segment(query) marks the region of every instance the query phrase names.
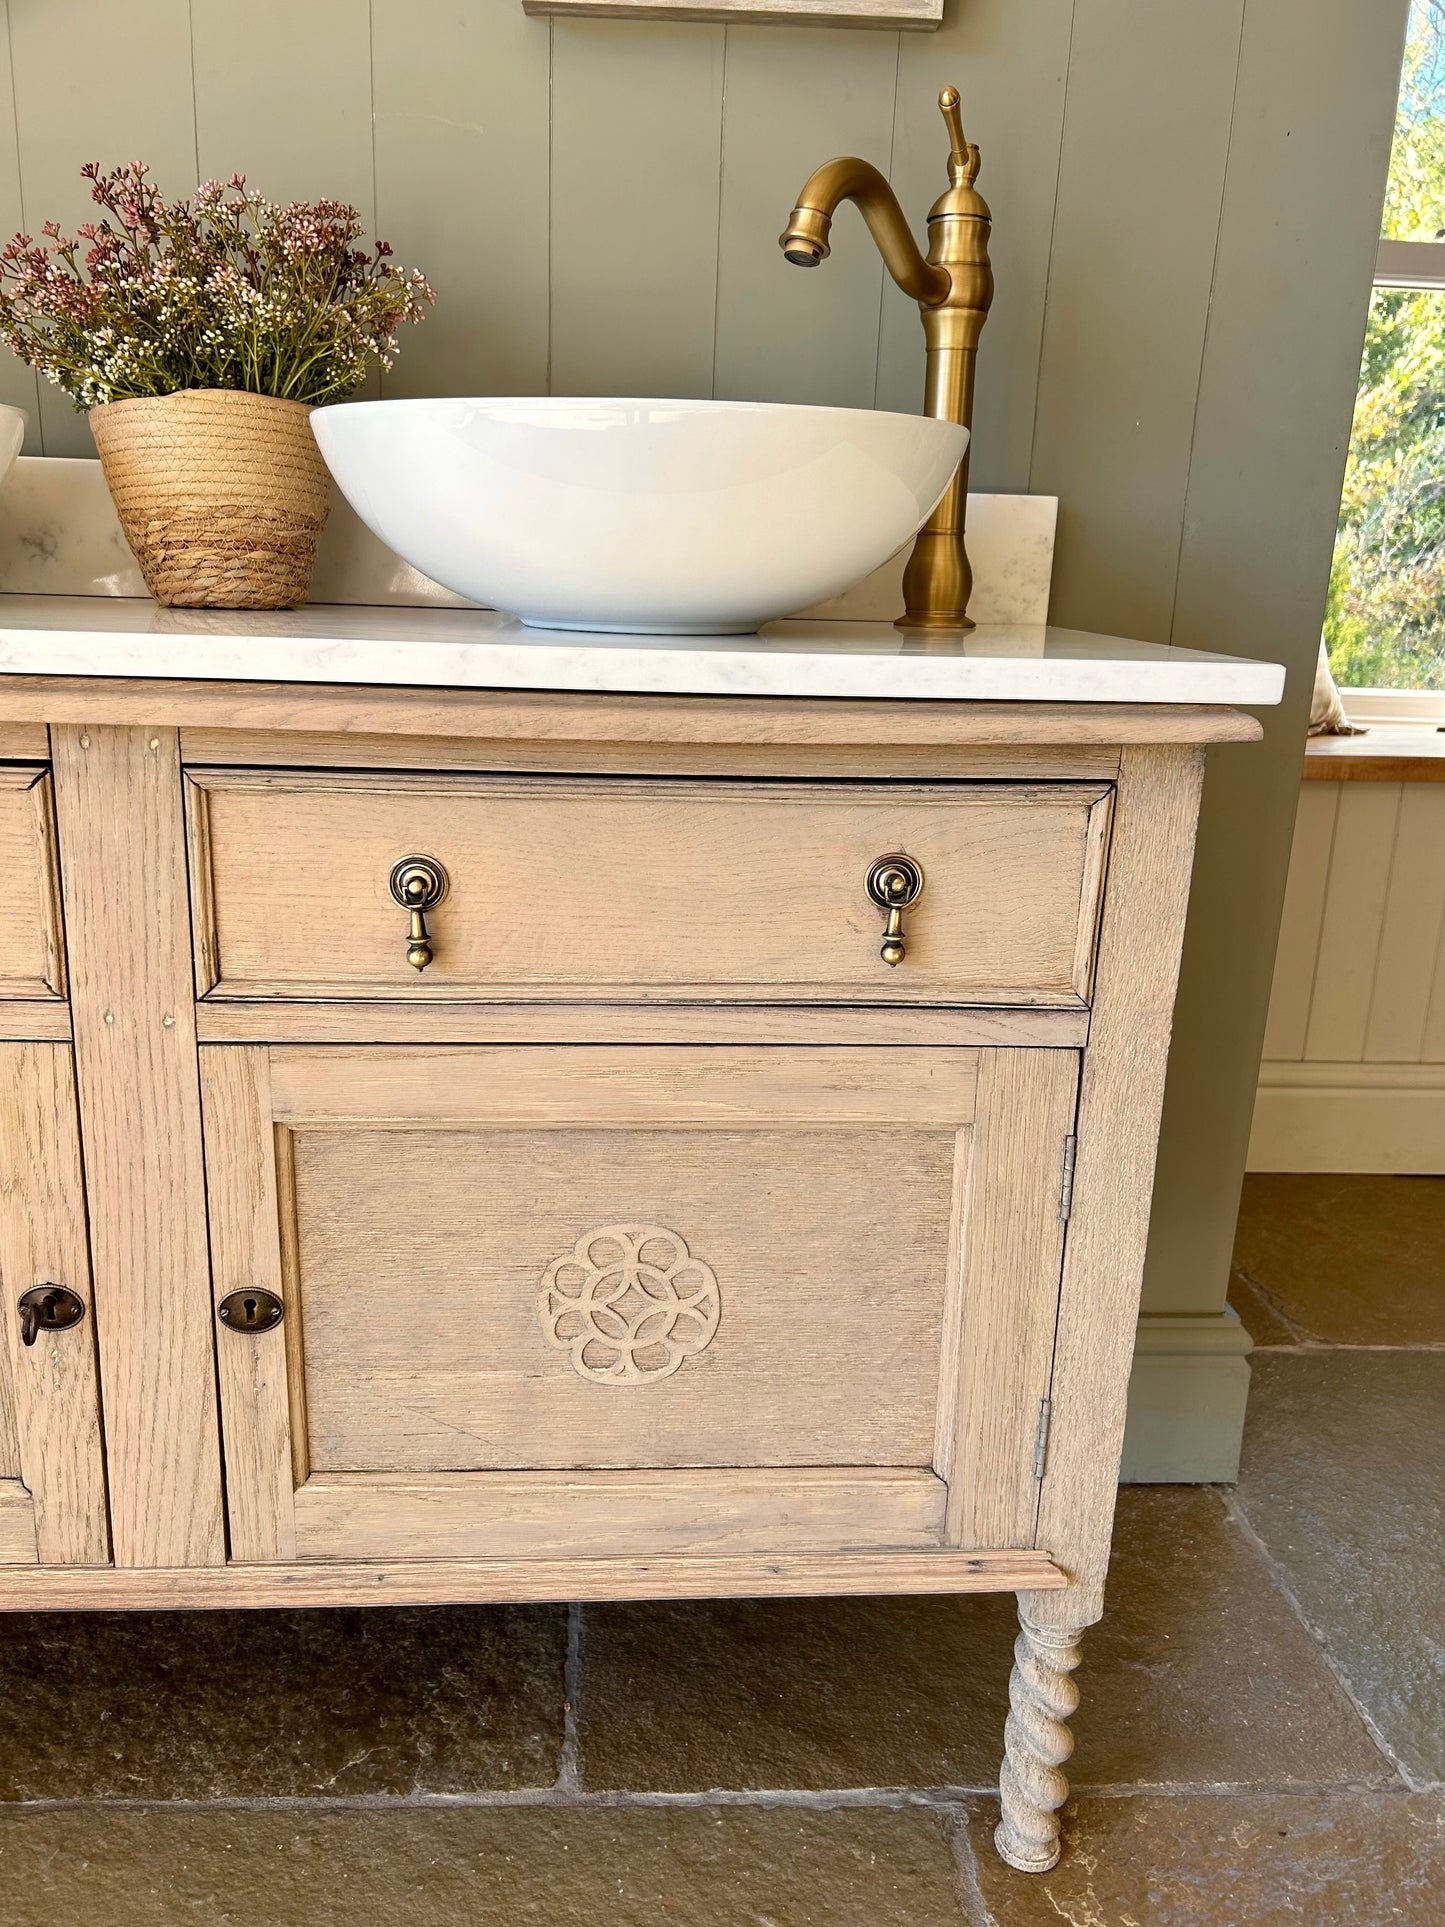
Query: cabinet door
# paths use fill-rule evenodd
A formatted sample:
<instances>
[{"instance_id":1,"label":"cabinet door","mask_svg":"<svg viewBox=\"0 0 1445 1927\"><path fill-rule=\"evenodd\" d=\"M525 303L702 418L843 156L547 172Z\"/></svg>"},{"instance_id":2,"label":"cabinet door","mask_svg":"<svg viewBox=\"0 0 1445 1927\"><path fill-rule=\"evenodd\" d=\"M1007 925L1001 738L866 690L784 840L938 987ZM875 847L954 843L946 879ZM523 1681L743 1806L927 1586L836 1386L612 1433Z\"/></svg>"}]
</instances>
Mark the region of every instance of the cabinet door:
<instances>
[{"instance_id":1,"label":"cabinet door","mask_svg":"<svg viewBox=\"0 0 1445 1927\"><path fill-rule=\"evenodd\" d=\"M0 1564L102 1565L110 1558L94 1327L72 1061L68 1046L30 1043L0 1043L0 1282L6 1343L0 1362ZM73 1293L85 1308L80 1322L59 1330L40 1329L26 1345L19 1301L26 1292L53 1285Z\"/></svg>"},{"instance_id":2,"label":"cabinet door","mask_svg":"<svg viewBox=\"0 0 1445 1927\"><path fill-rule=\"evenodd\" d=\"M1061 1257L1060 1168L1075 1101L1076 1056L1057 1051L553 1046L413 1050L206 1047L201 1054L231 1556L243 1560L608 1556L672 1552L817 1552L1032 1545L1034 1442L1049 1369ZM263 1292L284 1309L266 1330Z\"/></svg>"}]
</instances>

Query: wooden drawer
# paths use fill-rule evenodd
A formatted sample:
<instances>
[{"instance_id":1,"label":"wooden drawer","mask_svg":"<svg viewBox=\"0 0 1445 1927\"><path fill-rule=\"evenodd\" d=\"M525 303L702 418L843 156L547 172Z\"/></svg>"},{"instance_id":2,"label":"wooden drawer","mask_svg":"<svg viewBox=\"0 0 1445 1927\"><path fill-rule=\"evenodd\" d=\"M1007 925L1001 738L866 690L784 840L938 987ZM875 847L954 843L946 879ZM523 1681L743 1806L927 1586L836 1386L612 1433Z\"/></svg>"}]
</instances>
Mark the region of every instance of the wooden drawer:
<instances>
[{"instance_id":1,"label":"wooden drawer","mask_svg":"<svg viewBox=\"0 0 1445 1927\"><path fill-rule=\"evenodd\" d=\"M1033 1544L1035 1434L1050 1369L1063 1232L1057 1204L1065 1141L1072 1126L1077 1057L1061 1050L536 1047L417 1051L208 1046L201 1053L215 1294L273 1292L285 1314L271 1330L217 1329L231 1556L243 1561L1020 1547Z\"/></svg>"},{"instance_id":2,"label":"wooden drawer","mask_svg":"<svg viewBox=\"0 0 1445 1927\"><path fill-rule=\"evenodd\" d=\"M252 999L380 998L997 1004L1079 1006L1088 1001L1112 791L1102 783L909 785L593 780L191 770L188 785L200 995ZM388 893L392 865L413 853L436 858L449 874L449 895L427 918L436 958L420 976L407 963L407 918ZM865 877L875 858L901 849L923 867L925 890L906 918L907 959L896 968L881 960L882 914L868 898Z\"/></svg>"},{"instance_id":3,"label":"wooden drawer","mask_svg":"<svg viewBox=\"0 0 1445 1927\"><path fill-rule=\"evenodd\" d=\"M0 765L0 876L5 882L0 894L0 999L61 999L65 991L51 780L48 772L33 767Z\"/></svg>"}]
</instances>

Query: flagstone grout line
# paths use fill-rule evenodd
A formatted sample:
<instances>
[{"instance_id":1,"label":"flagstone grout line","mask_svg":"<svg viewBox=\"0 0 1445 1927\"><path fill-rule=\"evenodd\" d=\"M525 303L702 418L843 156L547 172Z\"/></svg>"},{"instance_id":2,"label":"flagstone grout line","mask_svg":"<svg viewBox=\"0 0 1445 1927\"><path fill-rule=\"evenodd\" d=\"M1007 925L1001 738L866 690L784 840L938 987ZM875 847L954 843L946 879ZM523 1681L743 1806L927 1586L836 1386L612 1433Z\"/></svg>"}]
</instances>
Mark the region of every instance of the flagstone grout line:
<instances>
[{"instance_id":1,"label":"flagstone grout line","mask_svg":"<svg viewBox=\"0 0 1445 1927\"><path fill-rule=\"evenodd\" d=\"M1307 1355L1316 1356L1327 1353L1422 1353L1433 1354L1445 1351L1445 1341L1424 1341L1408 1344L1394 1344L1308 1340L1290 1344L1278 1344L1267 1341L1253 1340L1253 1352L1268 1356L1278 1354L1290 1356Z\"/></svg>"},{"instance_id":2,"label":"flagstone grout line","mask_svg":"<svg viewBox=\"0 0 1445 1927\"><path fill-rule=\"evenodd\" d=\"M575 1795L581 1793L579 1753L579 1710L582 1688L583 1606L573 1601L567 1608L567 1634L563 1690L563 1734L558 1756L557 1793Z\"/></svg>"},{"instance_id":3,"label":"flagstone grout line","mask_svg":"<svg viewBox=\"0 0 1445 1927\"><path fill-rule=\"evenodd\" d=\"M954 1866L956 1887L962 1915L967 1927L988 1927L992 1919L982 1888L980 1873L965 1811L961 1806L943 1811L941 1816L944 1836Z\"/></svg>"},{"instance_id":4,"label":"flagstone grout line","mask_svg":"<svg viewBox=\"0 0 1445 1927\"><path fill-rule=\"evenodd\" d=\"M455 1794L229 1797L190 1800L135 1797L108 1799L53 1799L0 1802L0 1815L32 1816L52 1812L112 1810L183 1814L207 1812L311 1812L466 1811L500 1809L604 1810L633 1811L722 1807L767 1810L930 1810L946 1814L997 1800L997 1787L990 1785L922 1788L771 1789L744 1790L563 1792L557 1786ZM1385 1785L1360 1779L1311 1782L1141 1782L1084 1784L1071 1789L1070 1800L1150 1798L1221 1798L1244 1796L1263 1799L1371 1795L1405 1799L1415 1793L1440 1791L1434 1786Z\"/></svg>"},{"instance_id":5,"label":"flagstone grout line","mask_svg":"<svg viewBox=\"0 0 1445 1927\"><path fill-rule=\"evenodd\" d=\"M1405 1787L1412 1792L1425 1791L1425 1787L1415 1781L1403 1765L1330 1648L1323 1635L1310 1618L1283 1568L1251 1521L1236 1489L1219 1486L1219 1492L1227 1515L1252 1547L1299 1622L1314 1643L1328 1669L1350 1702L1376 1747Z\"/></svg>"},{"instance_id":6,"label":"flagstone grout line","mask_svg":"<svg viewBox=\"0 0 1445 1927\"><path fill-rule=\"evenodd\" d=\"M1258 1298L1262 1300L1266 1309L1271 1311L1292 1335L1298 1344L1304 1345L1308 1341L1298 1325L1275 1299L1265 1286L1242 1266L1235 1264L1231 1268Z\"/></svg>"}]
</instances>

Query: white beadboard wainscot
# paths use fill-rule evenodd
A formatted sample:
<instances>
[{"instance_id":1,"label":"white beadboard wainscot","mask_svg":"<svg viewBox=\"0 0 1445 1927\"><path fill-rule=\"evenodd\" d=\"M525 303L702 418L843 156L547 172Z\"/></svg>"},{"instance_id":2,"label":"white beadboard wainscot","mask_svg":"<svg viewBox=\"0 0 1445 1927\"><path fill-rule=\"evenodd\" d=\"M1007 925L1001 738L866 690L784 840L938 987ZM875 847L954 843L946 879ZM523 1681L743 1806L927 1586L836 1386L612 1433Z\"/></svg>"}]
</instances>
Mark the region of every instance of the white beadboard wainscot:
<instances>
[{"instance_id":1,"label":"white beadboard wainscot","mask_svg":"<svg viewBox=\"0 0 1445 1927\"><path fill-rule=\"evenodd\" d=\"M1445 782L1303 782L1250 1145L1249 1168L1258 1171L1445 1173Z\"/></svg>"}]
</instances>

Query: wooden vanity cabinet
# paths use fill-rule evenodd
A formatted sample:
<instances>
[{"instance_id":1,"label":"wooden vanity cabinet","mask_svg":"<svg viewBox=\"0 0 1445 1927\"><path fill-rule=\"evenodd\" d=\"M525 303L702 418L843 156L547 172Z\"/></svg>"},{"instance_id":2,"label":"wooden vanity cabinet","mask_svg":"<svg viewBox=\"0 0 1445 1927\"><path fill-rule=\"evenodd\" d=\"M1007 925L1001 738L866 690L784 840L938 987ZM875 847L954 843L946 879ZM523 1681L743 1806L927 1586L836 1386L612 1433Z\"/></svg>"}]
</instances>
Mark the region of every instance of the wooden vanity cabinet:
<instances>
[{"instance_id":1,"label":"wooden vanity cabinet","mask_svg":"<svg viewBox=\"0 0 1445 1927\"><path fill-rule=\"evenodd\" d=\"M1063 1238L1059 1186L1074 1116L1078 1056L1068 1051L540 1044L443 1050L206 1046L200 1051L216 1301L262 1287L286 1308L270 1330L217 1329L231 1558L246 1561L620 1557L677 1553L874 1553L1029 1546L1036 1512L1035 1446L1049 1378Z\"/></svg>"},{"instance_id":2,"label":"wooden vanity cabinet","mask_svg":"<svg viewBox=\"0 0 1445 1927\"><path fill-rule=\"evenodd\" d=\"M0 1258L8 1348L0 1365L0 1602L16 1607L175 1606L1013 1590L1021 1603L999 1846L1017 1866L1053 1864L1080 1633L1101 1611L1163 1083L1205 743L1257 736L1253 720L1224 709L512 695L0 679L0 730L48 724L50 762L0 782L0 847L31 910L0 915ZM32 1348L18 1341L16 1289L48 1277L90 1294L94 1316ZM923 878L881 956L886 910L867 890L874 864L903 855ZM393 875L423 856L447 878L421 941Z\"/></svg>"}]
</instances>

